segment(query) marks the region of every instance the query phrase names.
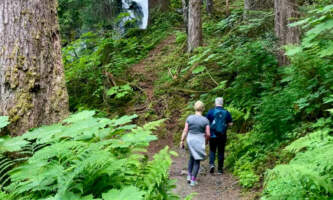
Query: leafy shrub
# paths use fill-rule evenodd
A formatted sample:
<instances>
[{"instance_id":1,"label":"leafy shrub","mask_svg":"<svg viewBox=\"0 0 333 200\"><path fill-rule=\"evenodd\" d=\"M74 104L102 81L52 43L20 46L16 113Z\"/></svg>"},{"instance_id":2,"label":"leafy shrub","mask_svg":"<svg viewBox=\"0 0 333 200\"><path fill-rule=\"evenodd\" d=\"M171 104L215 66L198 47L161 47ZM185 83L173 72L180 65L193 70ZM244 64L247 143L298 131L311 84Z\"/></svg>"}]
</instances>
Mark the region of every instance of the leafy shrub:
<instances>
[{"instance_id":1,"label":"leafy shrub","mask_svg":"<svg viewBox=\"0 0 333 200\"><path fill-rule=\"evenodd\" d=\"M274 169L268 171L265 181L265 186L263 199L329 199L333 193L333 185L332 181L333 173L332 161L333 155L333 138L330 134L332 131L332 118L326 119L324 124L319 120L315 125L317 130L297 140L286 147L285 151L296 154L289 164L276 166ZM318 123L322 124L318 127Z\"/></svg>"},{"instance_id":2,"label":"leafy shrub","mask_svg":"<svg viewBox=\"0 0 333 200\"><path fill-rule=\"evenodd\" d=\"M114 103L113 98L106 97L109 89L113 87L118 87L114 83L120 83L117 85L124 85L124 82L130 82L132 77L127 73L129 68L132 64L136 63L146 56L149 51L167 34L166 30L170 28L176 16L172 14L166 14L152 14L152 20L149 28L145 31L134 29L130 29L124 37L120 38L113 31L107 32L95 33L89 32L84 34L78 39L68 44L63 50L63 57L71 110L76 111L82 108L102 108L106 105L115 109L119 106Z\"/></svg>"},{"instance_id":3,"label":"leafy shrub","mask_svg":"<svg viewBox=\"0 0 333 200\"><path fill-rule=\"evenodd\" d=\"M107 95L110 96L116 96L113 98L118 99L125 99L131 95L133 91L133 89L129 86L131 85L128 84L120 86L115 86L111 88L107 91Z\"/></svg>"},{"instance_id":4,"label":"leafy shrub","mask_svg":"<svg viewBox=\"0 0 333 200\"><path fill-rule=\"evenodd\" d=\"M1 170L1 177L8 176L3 186L3 191L0 196L4 196L8 199L83 199L113 199L178 199L169 191L173 187L168 178L168 171L171 164L171 152L166 148L155 155L153 160L148 161L141 152L145 152L150 141L155 140L156 136L152 135L151 131L159 125L161 121L152 122L141 127L127 124L137 116L126 116L116 119L94 118L95 111L84 111L73 115L61 123L34 129L19 137L7 139L1 143L2 156L12 159L11 155L21 156L21 162L15 160L16 166L9 171L5 171L6 167ZM31 144L44 145L33 151L28 151L26 147ZM12 162L4 162L5 166Z\"/></svg>"}]
</instances>

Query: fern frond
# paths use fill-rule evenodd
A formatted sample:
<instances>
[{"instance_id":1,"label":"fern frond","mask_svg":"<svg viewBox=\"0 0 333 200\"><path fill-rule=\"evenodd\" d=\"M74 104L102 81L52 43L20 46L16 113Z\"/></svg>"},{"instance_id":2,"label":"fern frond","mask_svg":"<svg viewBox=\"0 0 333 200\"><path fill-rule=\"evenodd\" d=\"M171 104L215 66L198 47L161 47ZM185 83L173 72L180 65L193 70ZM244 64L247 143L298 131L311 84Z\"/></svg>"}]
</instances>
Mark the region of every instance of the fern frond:
<instances>
[{"instance_id":1,"label":"fern frond","mask_svg":"<svg viewBox=\"0 0 333 200\"><path fill-rule=\"evenodd\" d=\"M144 192L141 191L137 188L133 186L129 186L119 190L113 189L102 195L103 199L106 200L142 200Z\"/></svg>"}]
</instances>

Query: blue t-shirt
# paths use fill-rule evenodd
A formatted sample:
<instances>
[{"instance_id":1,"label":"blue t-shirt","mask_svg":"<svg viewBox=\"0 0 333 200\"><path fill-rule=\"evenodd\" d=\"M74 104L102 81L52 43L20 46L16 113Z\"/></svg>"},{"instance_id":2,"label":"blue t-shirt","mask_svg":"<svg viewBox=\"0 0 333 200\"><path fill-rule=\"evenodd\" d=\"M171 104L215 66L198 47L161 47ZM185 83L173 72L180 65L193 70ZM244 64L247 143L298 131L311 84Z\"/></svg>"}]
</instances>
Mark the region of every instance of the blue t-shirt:
<instances>
[{"instance_id":1,"label":"blue t-shirt","mask_svg":"<svg viewBox=\"0 0 333 200\"><path fill-rule=\"evenodd\" d=\"M232 121L232 117L230 113L222 107L218 106L219 107L216 107L212 109L209 110L207 114L207 116L206 116L210 123L211 124L213 122L214 118L214 114L216 109L221 110L225 110L227 114L226 119L226 124L231 123ZM211 138L216 138L216 136L213 130L211 128L210 130ZM224 134L226 134L225 132Z\"/></svg>"}]
</instances>

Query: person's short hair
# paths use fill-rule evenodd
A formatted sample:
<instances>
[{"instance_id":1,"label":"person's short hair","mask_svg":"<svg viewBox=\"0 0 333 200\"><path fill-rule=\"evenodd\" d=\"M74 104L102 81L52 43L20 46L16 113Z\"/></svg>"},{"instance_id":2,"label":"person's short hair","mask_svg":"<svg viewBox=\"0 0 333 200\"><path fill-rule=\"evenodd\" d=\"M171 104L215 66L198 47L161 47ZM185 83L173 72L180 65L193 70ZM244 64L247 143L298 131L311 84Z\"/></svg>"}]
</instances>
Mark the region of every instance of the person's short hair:
<instances>
[{"instance_id":1,"label":"person's short hair","mask_svg":"<svg viewBox=\"0 0 333 200\"><path fill-rule=\"evenodd\" d=\"M219 97L215 99L215 105L218 106L223 106L223 100L224 102L223 97Z\"/></svg>"},{"instance_id":2,"label":"person's short hair","mask_svg":"<svg viewBox=\"0 0 333 200\"><path fill-rule=\"evenodd\" d=\"M197 101L194 105L195 112L196 111L203 112L204 110L204 103L201 101Z\"/></svg>"}]
</instances>

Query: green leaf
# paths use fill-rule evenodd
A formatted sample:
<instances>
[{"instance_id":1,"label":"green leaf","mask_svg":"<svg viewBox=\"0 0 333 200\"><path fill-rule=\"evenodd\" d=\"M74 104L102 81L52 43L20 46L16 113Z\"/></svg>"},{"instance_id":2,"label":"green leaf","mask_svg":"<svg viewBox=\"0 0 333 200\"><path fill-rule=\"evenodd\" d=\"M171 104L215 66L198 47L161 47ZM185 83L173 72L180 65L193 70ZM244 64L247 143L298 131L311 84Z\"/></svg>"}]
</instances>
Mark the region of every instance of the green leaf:
<instances>
[{"instance_id":1,"label":"green leaf","mask_svg":"<svg viewBox=\"0 0 333 200\"><path fill-rule=\"evenodd\" d=\"M5 152L13 152L21 150L21 148L28 144L29 142L25 140L24 140L22 136L18 137L10 138L3 138L1 142L0 140L0 151Z\"/></svg>"},{"instance_id":2,"label":"green leaf","mask_svg":"<svg viewBox=\"0 0 333 200\"><path fill-rule=\"evenodd\" d=\"M322 58L328 56L332 56L333 54L333 41L327 41L327 45L325 49L324 47L320 52L319 50L319 56Z\"/></svg>"},{"instance_id":3,"label":"green leaf","mask_svg":"<svg viewBox=\"0 0 333 200\"><path fill-rule=\"evenodd\" d=\"M293 27L303 25L309 22L311 18L307 18L302 20L289 24L288 26Z\"/></svg>"},{"instance_id":4,"label":"green leaf","mask_svg":"<svg viewBox=\"0 0 333 200\"><path fill-rule=\"evenodd\" d=\"M142 200L143 198L144 192L141 191L137 188L133 186L130 186L126 187L121 190L119 190L113 189L102 195L103 199L106 200Z\"/></svg>"},{"instance_id":5,"label":"green leaf","mask_svg":"<svg viewBox=\"0 0 333 200\"><path fill-rule=\"evenodd\" d=\"M286 46L286 53L284 53L288 56L293 56L301 52L302 52L303 48L299 46Z\"/></svg>"},{"instance_id":6,"label":"green leaf","mask_svg":"<svg viewBox=\"0 0 333 200\"><path fill-rule=\"evenodd\" d=\"M192 74L198 74L204 71L206 68L207 67L201 65L197 67L192 71Z\"/></svg>"},{"instance_id":7,"label":"green leaf","mask_svg":"<svg viewBox=\"0 0 333 200\"><path fill-rule=\"evenodd\" d=\"M68 118L64 120L64 122L71 123L79 121L90 118L90 117L94 116L96 112L94 111L83 111L72 115Z\"/></svg>"},{"instance_id":8,"label":"green leaf","mask_svg":"<svg viewBox=\"0 0 333 200\"><path fill-rule=\"evenodd\" d=\"M331 109L327 109L327 111L331 113L332 116L333 114L333 108Z\"/></svg>"},{"instance_id":9,"label":"green leaf","mask_svg":"<svg viewBox=\"0 0 333 200\"><path fill-rule=\"evenodd\" d=\"M315 26L315 27L306 32L306 37L309 37L314 38L321 33L325 31L332 30L333 28L333 19L329 19L331 20L328 20Z\"/></svg>"},{"instance_id":10,"label":"green leaf","mask_svg":"<svg viewBox=\"0 0 333 200\"><path fill-rule=\"evenodd\" d=\"M206 62L207 62L216 57L218 55L216 54L212 54L210 55L205 59L203 60Z\"/></svg>"},{"instance_id":11,"label":"green leaf","mask_svg":"<svg viewBox=\"0 0 333 200\"><path fill-rule=\"evenodd\" d=\"M0 131L2 127L3 128L6 127L9 123L9 118L6 116L0 116Z\"/></svg>"}]
</instances>

